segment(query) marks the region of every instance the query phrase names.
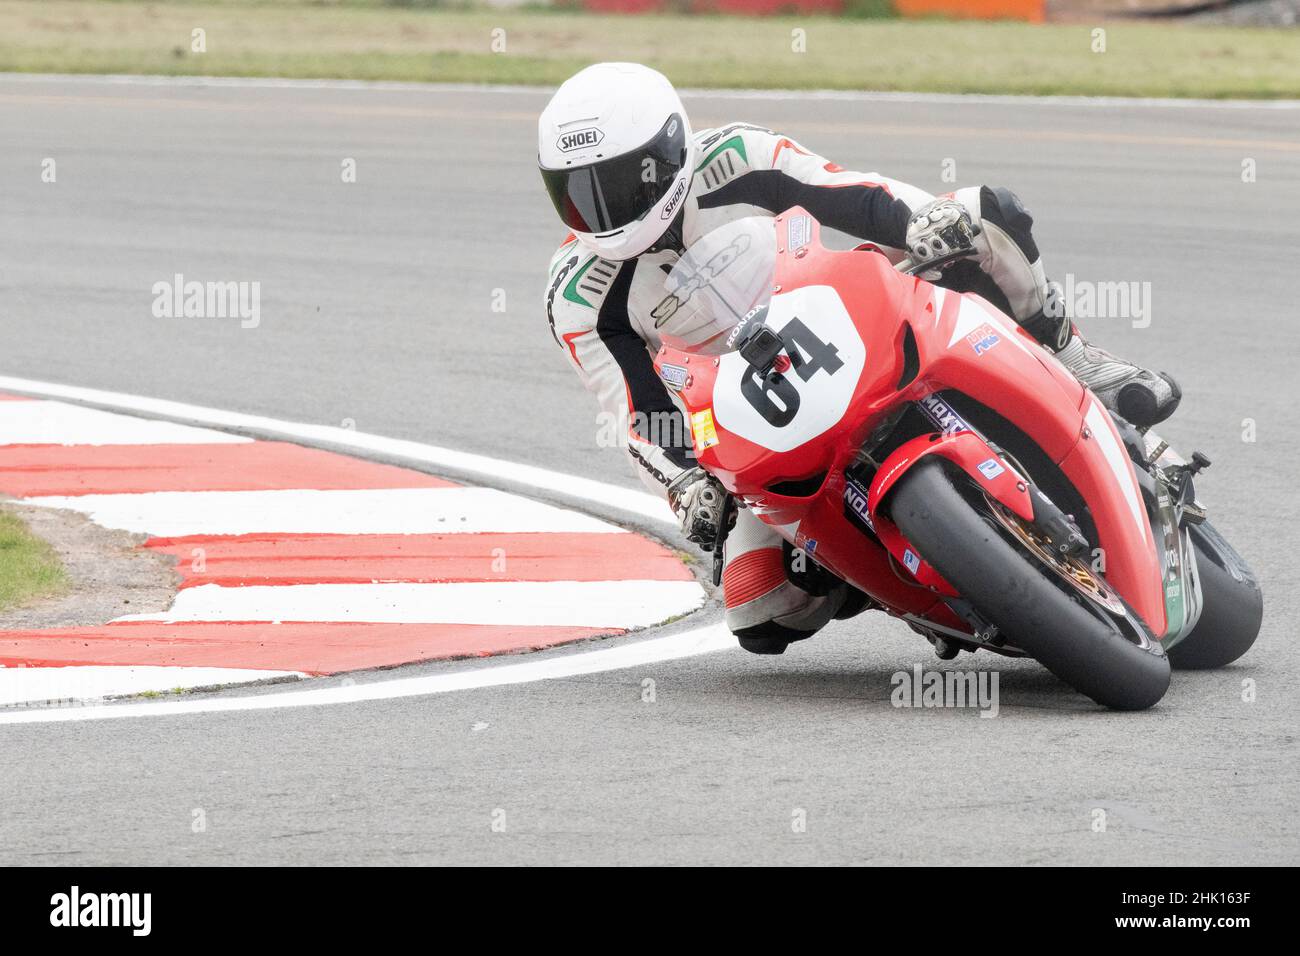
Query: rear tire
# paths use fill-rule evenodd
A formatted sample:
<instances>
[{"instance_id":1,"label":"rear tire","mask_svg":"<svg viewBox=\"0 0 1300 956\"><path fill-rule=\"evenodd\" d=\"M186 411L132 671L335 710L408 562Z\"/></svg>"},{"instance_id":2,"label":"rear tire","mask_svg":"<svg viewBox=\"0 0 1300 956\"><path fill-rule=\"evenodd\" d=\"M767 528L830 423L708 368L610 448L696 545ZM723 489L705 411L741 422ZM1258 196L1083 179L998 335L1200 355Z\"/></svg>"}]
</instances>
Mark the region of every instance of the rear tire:
<instances>
[{"instance_id":1,"label":"rear tire","mask_svg":"<svg viewBox=\"0 0 1300 956\"><path fill-rule=\"evenodd\" d=\"M1202 614L1191 632L1168 651L1173 667L1184 669L1208 669L1224 667L1244 655L1254 643L1262 624L1263 606L1262 592L1254 575L1241 557L1209 522L1190 527L1189 532L1196 554L1203 601Z\"/></svg>"},{"instance_id":2,"label":"rear tire","mask_svg":"<svg viewBox=\"0 0 1300 956\"><path fill-rule=\"evenodd\" d=\"M1142 710L1161 700L1170 683L1170 664L1157 640L1149 640L1143 647L1128 639L1116 625L1102 619L1083 605L1082 598L1069 593L1056 583L1049 570L1008 541L969 502L954 483L944 459L933 455L917 463L899 482L890 503L893 521L926 561L1011 640L1058 677L1103 706L1118 710Z\"/></svg>"}]
</instances>

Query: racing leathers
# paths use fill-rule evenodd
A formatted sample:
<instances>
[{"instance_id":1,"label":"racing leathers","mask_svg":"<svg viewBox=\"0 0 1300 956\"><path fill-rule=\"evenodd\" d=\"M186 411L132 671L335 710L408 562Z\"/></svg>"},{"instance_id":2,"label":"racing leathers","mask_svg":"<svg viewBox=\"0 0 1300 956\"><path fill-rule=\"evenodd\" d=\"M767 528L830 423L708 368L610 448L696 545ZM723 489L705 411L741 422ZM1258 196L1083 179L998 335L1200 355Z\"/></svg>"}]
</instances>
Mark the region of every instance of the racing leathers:
<instances>
[{"instance_id":1,"label":"racing leathers","mask_svg":"<svg viewBox=\"0 0 1300 956\"><path fill-rule=\"evenodd\" d=\"M652 365L661 341L651 313L666 295L664 279L683 249L714 229L742 217L777 214L793 206L802 206L823 224L874 244L897 261L906 255L909 219L935 197L916 187L878 175L847 171L774 131L739 123L695 133L699 159L684 206L665 240L637 258L619 262L601 258L570 236L552 259L545 303L552 334L583 382L601 404L602 433L625 448L644 484L666 497L694 468L690 436L681 410ZM726 543L722 580L728 625L747 649L762 653L781 653L789 642L809 636L837 615L861 608L847 588L799 588L789 572L789 550L776 531L742 508ZM943 284L983 294L1040 337L1060 335L1061 322L1052 320L1047 280L1030 231L1032 220L1009 189L970 186L950 195L968 211L975 236L971 256L946 269Z\"/></svg>"}]
</instances>

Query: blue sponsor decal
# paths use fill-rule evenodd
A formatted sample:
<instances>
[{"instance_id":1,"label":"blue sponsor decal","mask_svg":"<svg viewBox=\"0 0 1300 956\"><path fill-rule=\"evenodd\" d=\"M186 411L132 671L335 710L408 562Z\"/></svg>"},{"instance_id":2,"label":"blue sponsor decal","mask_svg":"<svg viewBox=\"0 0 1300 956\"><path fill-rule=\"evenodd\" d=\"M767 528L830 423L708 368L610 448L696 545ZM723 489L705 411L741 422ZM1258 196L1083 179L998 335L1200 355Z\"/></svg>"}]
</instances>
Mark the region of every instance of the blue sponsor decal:
<instances>
[{"instance_id":1,"label":"blue sponsor decal","mask_svg":"<svg viewBox=\"0 0 1300 956\"><path fill-rule=\"evenodd\" d=\"M903 559L903 563L911 573L915 576L918 572L920 564L920 558L909 548L904 550Z\"/></svg>"},{"instance_id":2,"label":"blue sponsor decal","mask_svg":"<svg viewBox=\"0 0 1300 956\"><path fill-rule=\"evenodd\" d=\"M968 342L972 347L976 355L981 355L991 349L1001 341L991 324L983 323L966 337Z\"/></svg>"},{"instance_id":3,"label":"blue sponsor decal","mask_svg":"<svg viewBox=\"0 0 1300 956\"><path fill-rule=\"evenodd\" d=\"M680 390L687 385L689 378L688 370L684 367L671 364L661 364L660 369L660 376L666 385L676 390Z\"/></svg>"},{"instance_id":4,"label":"blue sponsor decal","mask_svg":"<svg viewBox=\"0 0 1300 956\"><path fill-rule=\"evenodd\" d=\"M991 458L981 463L977 466L980 472L988 479L993 479L1004 473L1005 469L1001 463L995 458Z\"/></svg>"},{"instance_id":5,"label":"blue sponsor decal","mask_svg":"<svg viewBox=\"0 0 1300 956\"><path fill-rule=\"evenodd\" d=\"M794 544L795 548L802 551L807 555L811 556L815 554L818 544L817 539L808 538L802 531L796 531Z\"/></svg>"},{"instance_id":6,"label":"blue sponsor decal","mask_svg":"<svg viewBox=\"0 0 1300 956\"><path fill-rule=\"evenodd\" d=\"M789 219L787 230L787 239L788 251L793 252L807 245L811 240L811 223L808 216L794 216Z\"/></svg>"}]
</instances>

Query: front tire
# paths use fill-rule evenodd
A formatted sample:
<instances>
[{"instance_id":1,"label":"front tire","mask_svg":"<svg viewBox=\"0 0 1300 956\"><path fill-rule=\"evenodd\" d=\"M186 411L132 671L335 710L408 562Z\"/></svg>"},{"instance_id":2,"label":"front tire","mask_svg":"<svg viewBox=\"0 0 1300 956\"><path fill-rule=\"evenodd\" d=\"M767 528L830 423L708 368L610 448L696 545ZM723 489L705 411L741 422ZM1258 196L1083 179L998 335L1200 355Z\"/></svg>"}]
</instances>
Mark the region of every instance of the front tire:
<instances>
[{"instance_id":1,"label":"front tire","mask_svg":"<svg viewBox=\"0 0 1300 956\"><path fill-rule=\"evenodd\" d=\"M956 487L944 459L932 455L914 465L892 493L890 507L894 523L928 563L1017 645L1066 682L1101 705L1118 710L1142 710L1161 700L1170 683L1170 664L1157 640L1147 640L1140 645L1127 638L1119 627L1084 607L1082 598L1067 592L1053 581L1052 572L1006 539Z\"/></svg>"},{"instance_id":2,"label":"front tire","mask_svg":"<svg viewBox=\"0 0 1300 956\"><path fill-rule=\"evenodd\" d=\"M1233 548L1209 522L1191 526L1189 533L1195 551L1203 601L1202 614L1191 632L1168 650L1173 666L1182 669L1210 669L1224 667L1244 655L1254 643L1262 624L1263 608L1262 592L1254 574Z\"/></svg>"}]
</instances>

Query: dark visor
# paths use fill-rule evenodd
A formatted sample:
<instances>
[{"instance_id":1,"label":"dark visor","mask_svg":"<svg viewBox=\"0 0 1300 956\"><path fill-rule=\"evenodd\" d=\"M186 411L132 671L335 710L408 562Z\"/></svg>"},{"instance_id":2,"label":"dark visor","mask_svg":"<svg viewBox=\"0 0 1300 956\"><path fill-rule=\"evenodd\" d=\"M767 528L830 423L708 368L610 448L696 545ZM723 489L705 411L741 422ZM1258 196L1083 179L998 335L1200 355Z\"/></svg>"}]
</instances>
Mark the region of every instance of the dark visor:
<instances>
[{"instance_id":1,"label":"dark visor","mask_svg":"<svg viewBox=\"0 0 1300 956\"><path fill-rule=\"evenodd\" d=\"M680 117L674 113L655 137L639 148L615 157L584 166L562 169L541 169L542 176L552 200L563 222L574 231L598 234L620 229L642 218L662 199L686 160L685 127Z\"/></svg>"}]
</instances>

